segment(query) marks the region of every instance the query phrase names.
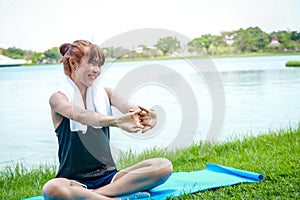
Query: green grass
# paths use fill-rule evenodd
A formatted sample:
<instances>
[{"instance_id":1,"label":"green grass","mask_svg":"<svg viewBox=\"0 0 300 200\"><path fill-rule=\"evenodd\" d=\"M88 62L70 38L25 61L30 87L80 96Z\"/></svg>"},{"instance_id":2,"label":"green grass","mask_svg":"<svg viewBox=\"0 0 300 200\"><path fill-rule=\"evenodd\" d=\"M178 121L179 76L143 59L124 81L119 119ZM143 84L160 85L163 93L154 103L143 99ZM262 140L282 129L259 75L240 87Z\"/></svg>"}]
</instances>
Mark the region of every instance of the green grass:
<instances>
[{"instance_id":1,"label":"green grass","mask_svg":"<svg viewBox=\"0 0 300 200\"><path fill-rule=\"evenodd\" d=\"M300 61L289 61L286 63L286 67L300 67Z\"/></svg>"},{"instance_id":2,"label":"green grass","mask_svg":"<svg viewBox=\"0 0 300 200\"><path fill-rule=\"evenodd\" d=\"M19 199L32 196L41 195L41 189L46 182L54 177L56 172L56 167L48 165L49 166L43 165L33 168L28 168L21 164L17 164L13 167L10 166L0 171L0 189L1 187L0 199L7 200L12 200Z\"/></svg>"},{"instance_id":3,"label":"green grass","mask_svg":"<svg viewBox=\"0 0 300 200\"><path fill-rule=\"evenodd\" d=\"M172 162L174 167L174 171L189 171L203 169L206 163L214 163L260 173L265 176L265 181L258 183L248 183L227 187L204 191L196 194L185 195L175 199L295 199L300 198L300 124L295 128L290 128L273 131L254 137L247 137L242 140L234 140L221 144L215 145L207 155L203 156L204 149L209 149L207 144L202 144L194 145L186 149L173 152L168 152L161 150L149 150L138 156L131 153L127 153L121 157L118 164L121 169L144 159L154 157L168 157ZM0 187L1 189L0 199L18 199L37 195L41 195L41 188L44 183L55 176L56 167L52 166L40 166L35 168L27 169L24 165L19 164L14 167L8 167L1 171Z\"/></svg>"}]
</instances>

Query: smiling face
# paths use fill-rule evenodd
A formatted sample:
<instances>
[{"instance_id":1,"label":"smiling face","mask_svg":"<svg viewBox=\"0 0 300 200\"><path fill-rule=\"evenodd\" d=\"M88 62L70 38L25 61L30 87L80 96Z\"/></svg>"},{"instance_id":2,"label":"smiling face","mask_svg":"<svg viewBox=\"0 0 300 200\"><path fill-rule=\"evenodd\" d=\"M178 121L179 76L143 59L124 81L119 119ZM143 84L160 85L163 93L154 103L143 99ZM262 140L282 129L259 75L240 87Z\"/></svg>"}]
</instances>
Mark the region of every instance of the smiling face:
<instances>
[{"instance_id":1,"label":"smiling face","mask_svg":"<svg viewBox=\"0 0 300 200\"><path fill-rule=\"evenodd\" d=\"M86 56L82 58L79 64L77 64L76 68L74 71L73 76L71 76L71 77L76 84L80 87L88 87L92 85L96 78L100 75L101 71L101 67L99 63L95 60L90 61L90 57Z\"/></svg>"},{"instance_id":2,"label":"smiling face","mask_svg":"<svg viewBox=\"0 0 300 200\"><path fill-rule=\"evenodd\" d=\"M68 43L61 45L60 51L63 56L62 61L64 66L64 70L65 74L71 78L82 91L87 87L92 85L96 78L100 75L101 67L105 63L105 58L103 53L100 48L100 47L85 40L76 40L72 44Z\"/></svg>"}]
</instances>

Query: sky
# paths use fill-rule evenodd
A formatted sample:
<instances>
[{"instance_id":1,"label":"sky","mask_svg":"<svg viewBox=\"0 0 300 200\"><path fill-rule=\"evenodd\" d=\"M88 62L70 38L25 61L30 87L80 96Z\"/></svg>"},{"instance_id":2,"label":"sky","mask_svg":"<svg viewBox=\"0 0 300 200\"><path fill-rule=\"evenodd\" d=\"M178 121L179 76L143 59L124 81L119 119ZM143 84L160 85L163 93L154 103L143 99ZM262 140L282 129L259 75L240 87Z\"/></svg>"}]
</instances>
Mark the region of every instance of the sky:
<instances>
[{"instance_id":1,"label":"sky","mask_svg":"<svg viewBox=\"0 0 300 200\"><path fill-rule=\"evenodd\" d=\"M258 26L264 31L268 33L279 30L294 31L300 31L300 0L104 0L0 0L0 48L15 47L35 51L44 51L53 47L57 47L64 43L73 41L79 39L86 39L91 41L100 45L113 37L126 32L146 28L171 30L192 39L200 36L204 34L212 34L217 35L224 31L233 31L238 29Z\"/></svg>"}]
</instances>

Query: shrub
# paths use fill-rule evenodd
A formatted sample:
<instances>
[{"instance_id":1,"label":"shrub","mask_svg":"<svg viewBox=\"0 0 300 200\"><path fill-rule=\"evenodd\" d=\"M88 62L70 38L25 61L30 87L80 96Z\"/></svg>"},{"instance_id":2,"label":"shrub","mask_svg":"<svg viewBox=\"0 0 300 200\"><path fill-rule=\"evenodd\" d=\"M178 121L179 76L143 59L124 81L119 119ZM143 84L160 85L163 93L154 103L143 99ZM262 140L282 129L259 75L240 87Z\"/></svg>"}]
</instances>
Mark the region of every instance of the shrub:
<instances>
[{"instance_id":1,"label":"shrub","mask_svg":"<svg viewBox=\"0 0 300 200\"><path fill-rule=\"evenodd\" d=\"M300 61L289 61L286 63L286 67L300 67Z\"/></svg>"}]
</instances>

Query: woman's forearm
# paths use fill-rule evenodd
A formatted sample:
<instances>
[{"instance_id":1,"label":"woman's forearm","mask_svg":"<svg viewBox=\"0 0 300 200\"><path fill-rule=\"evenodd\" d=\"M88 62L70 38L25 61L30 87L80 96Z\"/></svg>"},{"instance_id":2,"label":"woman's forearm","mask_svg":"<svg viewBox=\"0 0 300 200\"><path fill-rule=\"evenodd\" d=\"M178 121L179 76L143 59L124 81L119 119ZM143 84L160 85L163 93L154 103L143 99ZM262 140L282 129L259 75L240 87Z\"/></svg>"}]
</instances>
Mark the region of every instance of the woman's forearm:
<instances>
[{"instance_id":1,"label":"woman's forearm","mask_svg":"<svg viewBox=\"0 0 300 200\"><path fill-rule=\"evenodd\" d=\"M114 89L109 88L105 88L106 91L110 100L112 106L116 107L116 108L124 114L130 111L130 110L134 110L134 111L139 109L137 105L132 104L126 99L113 90Z\"/></svg>"},{"instance_id":2,"label":"woman's forearm","mask_svg":"<svg viewBox=\"0 0 300 200\"><path fill-rule=\"evenodd\" d=\"M77 121L83 124L91 126L117 126L117 118L110 116L94 112L95 111L90 110L86 110L78 108L74 108L73 115L73 120Z\"/></svg>"}]
</instances>

